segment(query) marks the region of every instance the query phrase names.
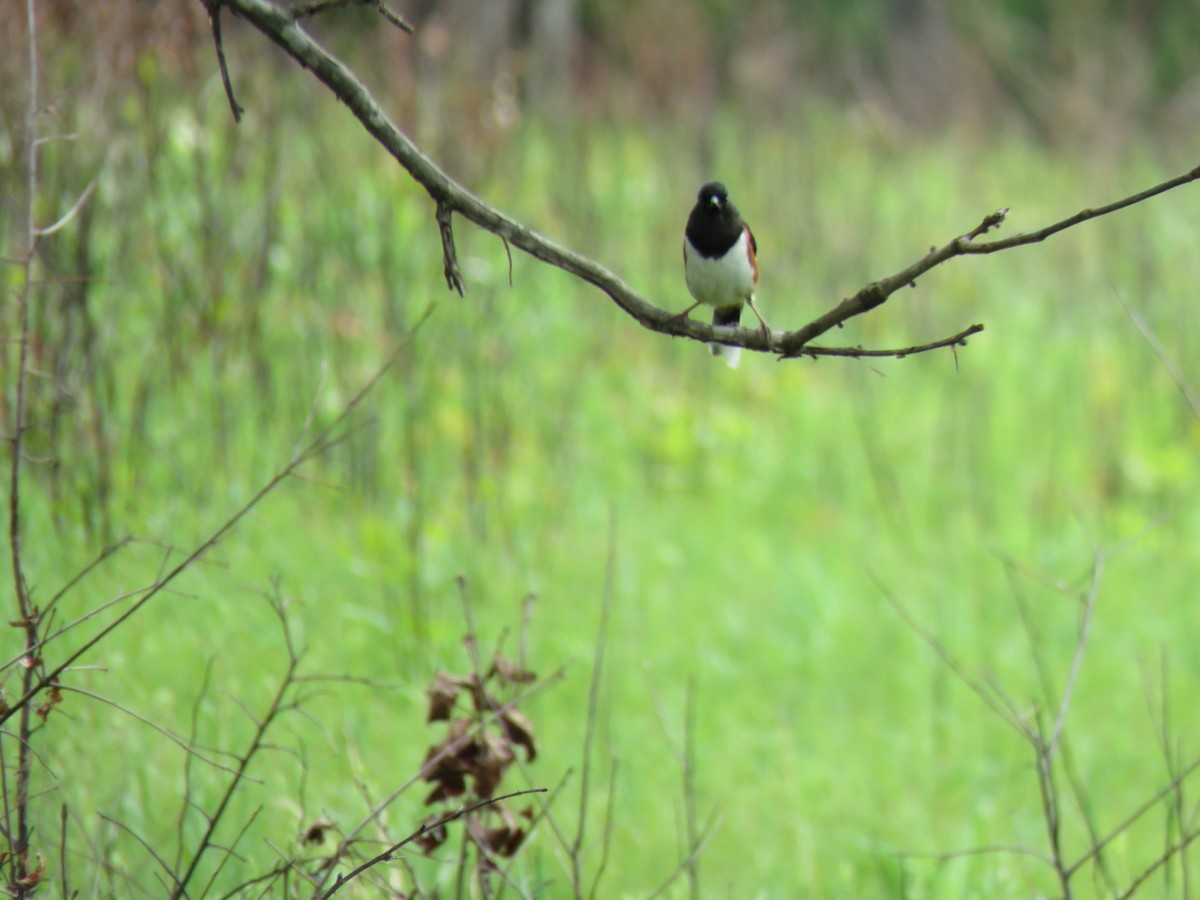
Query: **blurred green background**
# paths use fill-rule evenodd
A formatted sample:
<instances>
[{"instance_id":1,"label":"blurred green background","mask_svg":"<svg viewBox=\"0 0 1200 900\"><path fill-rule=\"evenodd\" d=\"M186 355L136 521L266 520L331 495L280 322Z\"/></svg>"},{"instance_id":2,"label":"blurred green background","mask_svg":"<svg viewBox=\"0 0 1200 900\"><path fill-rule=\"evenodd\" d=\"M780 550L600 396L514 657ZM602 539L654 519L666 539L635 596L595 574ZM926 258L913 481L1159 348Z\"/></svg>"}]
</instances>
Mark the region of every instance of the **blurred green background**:
<instances>
[{"instance_id":1,"label":"blurred green background","mask_svg":"<svg viewBox=\"0 0 1200 900\"><path fill-rule=\"evenodd\" d=\"M243 23L225 15L227 51L245 121L234 125L221 85L201 4L40 2L42 133L76 136L44 145L38 221L51 222L95 179L84 214L38 246L25 481L25 568L41 603L114 539L135 538L60 602L67 621L146 584L216 528L289 458L306 425L330 422L431 302L435 313L356 417L350 437L281 488L205 559L89 655L67 680L212 748L238 750L254 730L238 701L260 710L283 672L284 644L263 594L277 581L311 670L371 680L328 688L283 725L224 825L226 842L261 807L213 895L273 866L318 815L347 830L415 771L441 731L424 726L426 684L436 670L468 671L457 576L463 574L484 646L518 626L523 597L536 594L527 654L538 674L567 673L524 706L539 738L531 782L552 787L574 770L555 815L574 829L591 665L611 554L612 621L601 689L585 866L599 867L610 766L618 762L610 849L598 896L645 897L687 856L682 748L691 691L697 817L718 822L698 861L699 893L715 897L1030 897L1059 890L1049 865L1014 851L938 858L973 846L1048 850L1031 748L978 700L891 607L890 595L982 681L1000 686L1022 712L1052 722L1041 679L1064 684L1097 554L1105 554L1089 641L1065 731L1062 844L1072 860L1154 794L1197 749L1195 726L1200 426L1173 377L1125 308L1134 309L1187 379L1195 377L1196 196L1190 187L1015 252L953 261L826 342L902 347L986 323L967 348L895 361L788 361L751 355L732 373L699 346L642 331L598 292L517 254L509 264L497 238L457 225L467 297L446 293L432 204L333 98ZM357 71L400 127L487 202L604 264L667 310L688 305L678 249L684 220L702 180L721 177L759 238L763 314L790 330L1006 206L1005 236L1135 192L1196 165L1197 23L1192 3L682 2L463 3L395 3L418 27L408 38L363 9L326 14L311 29ZM183 793L210 809L224 783L161 735L108 707L70 695L38 735L39 851L56 862L59 804L69 806L72 883L112 897L161 893L152 858L114 819L169 857L203 830L199 814L178 825ZM1116 896L1176 838L1191 791L1166 798L1073 879L1078 896ZM0 152L6 257L19 255L27 73L21 53L4 53ZM523 895L569 896L563 850L543 825L522 852L511 876ZM1146 895L1187 896L1189 852L1154 874ZM388 828L402 836L426 815L418 786L388 812ZM12 429L15 343L2 341L4 429ZM20 270L6 265L3 330L14 336ZM414 863L425 884L452 890L452 866ZM122 605L59 639L64 655ZM5 48L24 47L21 17L3 23Z\"/></svg>"}]
</instances>

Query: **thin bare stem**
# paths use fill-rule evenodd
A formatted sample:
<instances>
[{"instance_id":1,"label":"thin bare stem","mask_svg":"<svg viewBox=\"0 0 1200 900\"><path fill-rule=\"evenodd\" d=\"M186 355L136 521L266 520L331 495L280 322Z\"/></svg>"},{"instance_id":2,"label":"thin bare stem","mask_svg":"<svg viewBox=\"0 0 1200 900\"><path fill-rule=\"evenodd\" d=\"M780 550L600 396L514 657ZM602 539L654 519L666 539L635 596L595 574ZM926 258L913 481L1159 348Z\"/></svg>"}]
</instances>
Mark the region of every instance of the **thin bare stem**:
<instances>
[{"instance_id":1,"label":"thin bare stem","mask_svg":"<svg viewBox=\"0 0 1200 900\"><path fill-rule=\"evenodd\" d=\"M1047 755L1052 757L1058 745L1069 709L1087 645L1094 608L1104 570L1105 556L1103 552L1095 551L1091 583L1083 603L1076 646L1066 680L1047 750Z\"/></svg>"},{"instance_id":2,"label":"thin bare stem","mask_svg":"<svg viewBox=\"0 0 1200 900\"><path fill-rule=\"evenodd\" d=\"M1127 315L1147 342L1171 377L1187 403L1194 417L1200 420L1200 399L1177 363L1162 344L1153 330L1138 311L1126 302L1125 298L1118 292L1118 299Z\"/></svg>"},{"instance_id":3,"label":"thin bare stem","mask_svg":"<svg viewBox=\"0 0 1200 900\"><path fill-rule=\"evenodd\" d=\"M186 868L179 878L171 896L175 900L183 896L203 857L213 846L214 834L235 794L241 786L251 762L264 747L266 733L286 708L290 705L285 702L293 686L295 674L300 663L300 658L292 645L288 624L281 608L277 608L287 645L288 659L278 687L265 713L257 723L255 731L245 751L239 759L234 775L227 786L211 816L207 816L208 824Z\"/></svg>"},{"instance_id":4,"label":"thin bare stem","mask_svg":"<svg viewBox=\"0 0 1200 900\"><path fill-rule=\"evenodd\" d=\"M338 875L333 885L320 896L320 900L327 900L339 891L347 884L371 868L381 863L391 861L396 853L402 848L427 832L438 829L472 812L499 802L520 796L546 792L547 788L534 788L516 791L505 795L481 801L443 816L431 824L423 824L414 832L396 844L352 870L344 876Z\"/></svg>"},{"instance_id":5,"label":"thin bare stem","mask_svg":"<svg viewBox=\"0 0 1200 900\"><path fill-rule=\"evenodd\" d=\"M615 510L610 508L604 589L589 685L581 766L578 820L575 836L569 848L573 894L577 898L582 897L584 892L583 847L585 841L591 782L592 759L599 708L600 687L602 682L610 618L615 586L617 523Z\"/></svg>"}]
</instances>

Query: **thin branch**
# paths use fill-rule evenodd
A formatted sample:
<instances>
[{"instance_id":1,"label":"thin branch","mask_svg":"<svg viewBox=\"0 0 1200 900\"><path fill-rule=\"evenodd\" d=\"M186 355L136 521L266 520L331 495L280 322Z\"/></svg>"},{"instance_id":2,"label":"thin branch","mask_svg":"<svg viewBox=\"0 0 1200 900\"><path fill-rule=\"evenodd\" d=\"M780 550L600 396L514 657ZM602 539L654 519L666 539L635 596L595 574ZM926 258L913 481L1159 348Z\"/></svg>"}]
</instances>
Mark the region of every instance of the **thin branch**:
<instances>
[{"instance_id":1,"label":"thin branch","mask_svg":"<svg viewBox=\"0 0 1200 900\"><path fill-rule=\"evenodd\" d=\"M590 900L594 900L601 880L606 870L610 856L612 832L613 833L615 797L618 771L618 762L614 760L611 767L605 809L602 841L600 858L595 871L591 888L588 895Z\"/></svg>"},{"instance_id":2,"label":"thin branch","mask_svg":"<svg viewBox=\"0 0 1200 900\"><path fill-rule=\"evenodd\" d=\"M21 486L23 440L26 429L28 371L35 256L38 240L35 213L40 171L37 138L39 109L39 79L36 16L33 0L27 0L25 7L29 81L25 125L26 173L24 219L26 242L21 286L17 293L18 315L18 353L9 470L8 524L11 567L17 610L18 626L22 629L27 664L21 675L21 691L27 696L41 666L34 665L41 616L34 606L24 574L21 541ZM7 766L0 769L0 782L4 783L6 825L12 887L16 896L23 897L32 892L33 886L25 884L28 867L30 834L29 788L33 761L30 743L33 709L30 703L19 707L18 745L13 802L16 816L16 836L13 840L11 825L7 820L9 806Z\"/></svg>"},{"instance_id":3,"label":"thin branch","mask_svg":"<svg viewBox=\"0 0 1200 900\"><path fill-rule=\"evenodd\" d=\"M604 588L587 699L584 739L582 751L578 820L575 837L568 850L571 863L572 889L576 898L583 897L584 875L582 869L582 860L587 821L589 793L591 788L591 772L601 688L616 577L617 543L617 519L615 509L610 508Z\"/></svg>"},{"instance_id":4,"label":"thin branch","mask_svg":"<svg viewBox=\"0 0 1200 900\"><path fill-rule=\"evenodd\" d=\"M820 356L861 358L882 357L892 357L899 359L934 350L967 346L967 338L985 330L983 324L974 324L954 335L933 342L897 349L865 349L860 345L856 347L827 347L815 345L806 345L797 351L780 355L779 360L797 358L816 358Z\"/></svg>"},{"instance_id":5,"label":"thin branch","mask_svg":"<svg viewBox=\"0 0 1200 900\"><path fill-rule=\"evenodd\" d=\"M1187 402L1194 416L1200 420L1200 401L1180 367L1158 339L1155 333L1137 310L1127 303L1118 291L1118 299L1127 315L1153 350Z\"/></svg>"},{"instance_id":6,"label":"thin branch","mask_svg":"<svg viewBox=\"0 0 1200 900\"><path fill-rule=\"evenodd\" d=\"M408 34L412 34L414 30L413 26L393 11L381 0L312 0L312 2L304 3L292 8L291 13L297 19L315 16L330 10L354 6L368 6L377 10L381 16L391 24Z\"/></svg>"},{"instance_id":7,"label":"thin branch","mask_svg":"<svg viewBox=\"0 0 1200 900\"><path fill-rule=\"evenodd\" d=\"M546 792L547 788L534 788L516 791L505 795L481 801L470 806L463 807L438 819L432 823L424 823L415 832L376 856L360 865L344 876L338 875L333 885L321 896L320 900L327 900L339 891L348 883L376 865L392 860L396 852L429 831L438 829L472 812L499 802L520 796Z\"/></svg>"},{"instance_id":8,"label":"thin branch","mask_svg":"<svg viewBox=\"0 0 1200 900\"><path fill-rule=\"evenodd\" d=\"M67 847L68 807L64 802L61 807L60 820L60 872L61 894L64 900L73 897L69 887L67 864Z\"/></svg>"},{"instance_id":9,"label":"thin branch","mask_svg":"<svg viewBox=\"0 0 1200 900\"><path fill-rule=\"evenodd\" d=\"M662 895L687 867L693 864L702 852L719 821L718 813L714 810L700 833L697 841L688 854L656 889L648 895L647 900L651 900Z\"/></svg>"},{"instance_id":10,"label":"thin branch","mask_svg":"<svg viewBox=\"0 0 1200 900\"><path fill-rule=\"evenodd\" d=\"M233 768L203 755L193 744L166 728L116 701L84 689L60 683L59 690L65 692L78 694L93 700L110 706L124 713L132 718L153 729L184 750L188 754L213 767L231 774L235 772Z\"/></svg>"},{"instance_id":11,"label":"thin branch","mask_svg":"<svg viewBox=\"0 0 1200 900\"><path fill-rule=\"evenodd\" d=\"M871 573L872 579L889 604L901 618L938 656L958 679L975 693L978 698L1002 720L1008 724L1028 741L1036 742L1036 734L1016 716L1011 707L995 689L989 691L986 684L976 679L936 636L918 622L890 591Z\"/></svg>"},{"instance_id":12,"label":"thin branch","mask_svg":"<svg viewBox=\"0 0 1200 900\"><path fill-rule=\"evenodd\" d=\"M977 856L1007 854L1030 857L1038 860L1053 868L1053 860L1046 854L1035 849L1018 845L1008 845L998 844L966 848L953 851L938 852L904 851L897 852L893 855L898 858L907 859L922 859L935 861L939 864L957 859Z\"/></svg>"},{"instance_id":13,"label":"thin branch","mask_svg":"<svg viewBox=\"0 0 1200 900\"><path fill-rule=\"evenodd\" d=\"M70 209L52 225L36 229L36 235L41 236L48 236L60 230L72 221L90 197L95 187L94 178L88 185Z\"/></svg>"},{"instance_id":14,"label":"thin branch","mask_svg":"<svg viewBox=\"0 0 1200 900\"><path fill-rule=\"evenodd\" d=\"M1091 585L1084 599L1076 645L1047 749L1047 755L1052 757L1060 740L1087 645L1094 608L1104 570L1105 554L1096 550L1094 557Z\"/></svg>"},{"instance_id":15,"label":"thin branch","mask_svg":"<svg viewBox=\"0 0 1200 900\"><path fill-rule=\"evenodd\" d=\"M1174 792L1189 777L1200 768L1200 755L1181 769L1167 784L1137 807L1093 846L1068 867L1067 874L1071 875L1122 834L1147 812L1155 807L1167 796Z\"/></svg>"},{"instance_id":16,"label":"thin branch","mask_svg":"<svg viewBox=\"0 0 1200 900\"><path fill-rule=\"evenodd\" d=\"M131 836L151 857L161 868L170 879L173 885L177 888L181 887L177 876L149 842L123 822L102 813L97 813L100 819L110 823Z\"/></svg>"},{"instance_id":17,"label":"thin branch","mask_svg":"<svg viewBox=\"0 0 1200 900\"><path fill-rule=\"evenodd\" d=\"M224 49L220 17L221 8L225 5L225 0L202 0L207 9L209 14L213 38L223 85L235 122L240 122L244 110L237 101L234 93Z\"/></svg>"},{"instance_id":18,"label":"thin branch","mask_svg":"<svg viewBox=\"0 0 1200 900\"><path fill-rule=\"evenodd\" d=\"M1178 841L1169 847L1140 873L1135 877L1126 890L1117 896L1117 900L1127 900L1135 894L1145 881L1149 878L1160 868L1168 863L1175 855L1180 853L1200 836L1200 829L1186 834ZM1185 883L1185 897L1187 896Z\"/></svg>"},{"instance_id":19,"label":"thin branch","mask_svg":"<svg viewBox=\"0 0 1200 900\"><path fill-rule=\"evenodd\" d=\"M443 199L438 199L435 217L438 224L443 251L444 275L449 289L456 291L461 296L465 295L465 282L458 263L452 224L452 218L453 208Z\"/></svg>"},{"instance_id":20,"label":"thin branch","mask_svg":"<svg viewBox=\"0 0 1200 900\"><path fill-rule=\"evenodd\" d=\"M288 658L283 675L267 710L259 722L245 752L239 757L236 770L219 801L195 850L187 867L177 881L176 887L171 896L175 900L185 894L188 885L205 853L212 847L216 829L234 796L243 783L250 763L264 747L266 733L278 718L290 705L284 702L293 686L293 680L301 660L292 645L288 623L281 608L276 608L285 637Z\"/></svg>"}]
</instances>

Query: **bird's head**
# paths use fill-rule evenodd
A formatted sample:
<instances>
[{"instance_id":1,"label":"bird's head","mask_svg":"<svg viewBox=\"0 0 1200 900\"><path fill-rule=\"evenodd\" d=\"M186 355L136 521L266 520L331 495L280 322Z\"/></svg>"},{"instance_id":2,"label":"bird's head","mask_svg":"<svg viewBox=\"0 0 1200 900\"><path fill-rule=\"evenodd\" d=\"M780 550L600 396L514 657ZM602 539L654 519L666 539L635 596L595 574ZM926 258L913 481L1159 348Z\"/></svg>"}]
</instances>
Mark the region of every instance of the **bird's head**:
<instances>
[{"instance_id":1,"label":"bird's head","mask_svg":"<svg viewBox=\"0 0 1200 900\"><path fill-rule=\"evenodd\" d=\"M719 182L710 182L701 187L698 196L698 203L701 207L714 212L720 212L725 208L728 202L728 193L724 185Z\"/></svg>"}]
</instances>

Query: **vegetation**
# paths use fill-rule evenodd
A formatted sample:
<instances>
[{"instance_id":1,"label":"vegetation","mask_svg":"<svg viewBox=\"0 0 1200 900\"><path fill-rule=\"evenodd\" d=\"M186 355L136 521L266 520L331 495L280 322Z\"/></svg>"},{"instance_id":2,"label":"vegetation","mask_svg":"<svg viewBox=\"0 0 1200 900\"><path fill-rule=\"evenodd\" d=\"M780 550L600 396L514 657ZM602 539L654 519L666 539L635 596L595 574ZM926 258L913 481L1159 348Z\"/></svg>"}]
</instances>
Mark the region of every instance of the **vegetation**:
<instances>
[{"instance_id":1,"label":"vegetation","mask_svg":"<svg viewBox=\"0 0 1200 900\"><path fill-rule=\"evenodd\" d=\"M1199 751L1187 712L1200 678L1191 652L1200 533L1200 428L1189 397L1195 196L1185 189L1012 255L955 261L843 332L847 343L902 345L987 323L966 349L901 361L786 363L751 357L733 374L696 345L642 332L599 294L517 255L489 236L459 229L466 298L446 294L429 203L341 111L291 72L239 81L246 120L234 127L215 75L187 101L152 90L129 100L84 214L41 244L34 292L21 552L33 600L44 610L104 546L117 548L52 605L57 625L103 610L56 641L44 663L62 660L219 527L343 411L432 304L433 312L328 442L201 559L78 662L36 727L32 844L47 871L83 894L159 895L192 858L233 776L199 757L234 768L270 721L193 882L219 897L294 856L318 858L415 773L444 732L424 725L435 672L459 672L462 705L497 644L548 681L520 701L538 749L519 746L500 791L549 786L554 821L537 811L505 882L515 895L568 896L581 868L602 896L645 896L678 872L666 892L742 896L1024 897L1062 891L1050 855L1034 751L978 694L1013 702L1012 719L1053 728L1065 684L1074 684L1055 773L1064 858L1078 860L1181 773ZM1101 154L974 130L903 136L816 100L783 125L725 110L704 149L677 126L529 121L494 147L471 187L526 222L600 259L667 309L687 305L677 245L696 184L714 172L724 177L759 238L764 314L787 328L1007 205L1009 229L1029 230L1195 165L1147 139ZM1147 894L1187 895L1191 853L1163 854L1196 828L1188 783L1165 794L1071 877L1076 896L1117 896L1152 866ZM37 220L54 221L84 187L75 143L49 145ZM372 870L398 887L454 890L457 870L414 854ZM420 785L391 804L363 859L410 833L430 814ZM13 629L3 690L6 704L21 696L22 631ZM15 335L19 270L6 266L4 335ZM13 427L14 342L5 342L5 428ZM1090 630L1075 681L1070 680L1085 609ZM592 747L586 806L579 800L585 748ZM601 667L596 640L605 608L610 614ZM961 664L975 693L937 651ZM586 840L572 852L582 809ZM459 839L437 851L453 862Z\"/></svg>"}]
</instances>

